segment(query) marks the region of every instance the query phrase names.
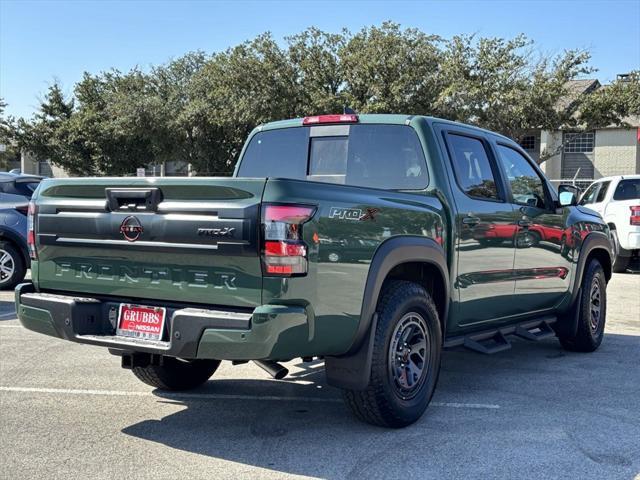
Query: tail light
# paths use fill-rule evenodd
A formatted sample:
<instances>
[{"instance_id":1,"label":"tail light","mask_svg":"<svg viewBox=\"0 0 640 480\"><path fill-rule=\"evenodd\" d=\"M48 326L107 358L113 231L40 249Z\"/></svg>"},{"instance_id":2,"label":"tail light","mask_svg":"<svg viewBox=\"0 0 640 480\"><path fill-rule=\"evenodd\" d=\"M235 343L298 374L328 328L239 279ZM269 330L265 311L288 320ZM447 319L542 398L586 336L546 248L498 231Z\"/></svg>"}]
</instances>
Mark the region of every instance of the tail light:
<instances>
[{"instance_id":1,"label":"tail light","mask_svg":"<svg viewBox=\"0 0 640 480\"><path fill-rule=\"evenodd\" d=\"M630 208L631 212L630 219L630 225L639 226L640 226L640 206L631 206Z\"/></svg>"},{"instance_id":2,"label":"tail light","mask_svg":"<svg viewBox=\"0 0 640 480\"><path fill-rule=\"evenodd\" d=\"M315 208L310 206L290 205L275 205L265 204L263 208L262 223L264 238L262 253L262 258L265 274L269 276L282 276L287 277L291 276L306 275L308 266L307 257L307 247L302 238L302 224L309 220L314 214Z\"/></svg>"},{"instance_id":3,"label":"tail light","mask_svg":"<svg viewBox=\"0 0 640 480\"><path fill-rule=\"evenodd\" d=\"M358 115L354 114L330 114L328 115L322 115L305 117L303 120L303 125L329 124L332 123L355 123L359 122Z\"/></svg>"},{"instance_id":4,"label":"tail light","mask_svg":"<svg viewBox=\"0 0 640 480\"><path fill-rule=\"evenodd\" d=\"M21 213L26 216L28 213L29 205L27 204L23 205L17 206L16 205L15 210Z\"/></svg>"},{"instance_id":5,"label":"tail light","mask_svg":"<svg viewBox=\"0 0 640 480\"><path fill-rule=\"evenodd\" d=\"M35 237L36 234L35 229L35 217L37 210L35 203L31 201L28 206L27 217L27 241L30 258L33 260L37 260L36 244Z\"/></svg>"}]
</instances>

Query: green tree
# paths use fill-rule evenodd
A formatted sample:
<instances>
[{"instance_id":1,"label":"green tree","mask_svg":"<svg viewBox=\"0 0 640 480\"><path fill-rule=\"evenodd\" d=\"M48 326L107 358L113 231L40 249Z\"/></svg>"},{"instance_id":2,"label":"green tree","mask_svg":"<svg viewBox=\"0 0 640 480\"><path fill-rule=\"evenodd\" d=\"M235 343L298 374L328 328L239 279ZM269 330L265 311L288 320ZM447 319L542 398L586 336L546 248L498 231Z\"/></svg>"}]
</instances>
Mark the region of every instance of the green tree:
<instances>
[{"instance_id":1,"label":"green tree","mask_svg":"<svg viewBox=\"0 0 640 480\"><path fill-rule=\"evenodd\" d=\"M50 88L32 119L4 122L6 135L16 144L77 174L132 174L137 167L176 160L191 165L198 174L230 174L247 135L256 125L279 119L323 113L339 113L345 105L363 113L401 113L439 116L492 129L518 140L532 130L581 129L623 123L629 115L639 114L639 73L576 100L566 109L567 82L591 72L588 52L573 49L552 57L536 53L534 42L521 35L511 39L459 35L448 40L390 22L353 32L327 33L313 27L289 37L280 45L267 33L220 53L192 52L144 72L136 68L124 73L116 70L95 74L85 73L74 89L73 98L67 99L56 82Z\"/></svg>"},{"instance_id":2,"label":"green tree","mask_svg":"<svg viewBox=\"0 0 640 480\"><path fill-rule=\"evenodd\" d=\"M20 159L20 152L14 136L14 119L11 117L5 117L5 111L7 104L0 96L0 169L7 170L10 168L10 162Z\"/></svg>"},{"instance_id":3,"label":"green tree","mask_svg":"<svg viewBox=\"0 0 640 480\"><path fill-rule=\"evenodd\" d=\"M348 32L344 31L340 34L330 34L313 27L295 35L287 37L288 49L288 55L296 76L297 104L297 115L314 115L329 112L340 112L348 101L343 91L343 86L345 82L340 54L346 43Z\"/></svg>"},{"instance_id":4,"label":"green tree","mask_svg":"<svg viewBox=\"0 0 640 480\"><path fill-rule=\"evenodd\" d=\"M640 70L632 71L628 76L620 77L611 84L604 87L589 95L585 96L580 106L577 123L583 125L585 129L590 129L608 126L627 126L629 117L640 117Z\"/></svg>"},{"instance_id":5,"label":"green tree","mask_svg":"<svg viewBox=\"0 0 640 480\"><path fill-rule=\"evenodd\" d=\"M353 36L345 32L344 46L338 50L341 69L344 79L342 93L348 105L359 111L370 113L391 113L428 114L433 112L434 103L441 88L438 68L443 54L439 48L442 39L433 35L428 35L416 29L401 29L397 23L385 22L379 27L365 28Z\"/></svg>"},{"instance_id":6,"label":"green tree","mask_svg":"<svg viewBox=\"0 0 640 480\"><path fill-rule=\"evenodd\" d=\"M70 140L67 125L73 113L75 100L66 98L59 83L54 81L40 101L38 110L30 122L20 118L12 127L12 136L17 146L27 150L41 160L50 159L60 165L68 166L74 163L76 156Z\"/></svg>"},{"instance_id":7,"label":"green tree","mask_svg":"<svg viewBox=\"0 0 640 480\"><path fill-rule=\"evenodd\" d=\"M436 104L437 114L446 118L473 124L499 132L517 140L533 129L556 129L572 121L569 113L556 107L567 94L567 82L583 74L592 72L588 66L589 54L581 51L570 50L554 58L536 57L532 48L534 43L522 35L508 40L497 38L476 38L472 35L454 37L447 44L441 66L440 80L442 86Z\"/></svg>"},{"instance_id":8,"label":"green tree","mask_svg":"<svg viewBox=\"0 0 640 480\"><path fill-rule=\"evenodd\" d=\"M194 100L189 112L200 120L203 137L206 141L207 154L195 168L201 172L230 172L248 134L257 125L276 119L289 118L297 114L298 88L295 71L285 51L281 49L269 34L265 34L214 56L194 76L192 84Z\"/></svg>"}]
</instances>

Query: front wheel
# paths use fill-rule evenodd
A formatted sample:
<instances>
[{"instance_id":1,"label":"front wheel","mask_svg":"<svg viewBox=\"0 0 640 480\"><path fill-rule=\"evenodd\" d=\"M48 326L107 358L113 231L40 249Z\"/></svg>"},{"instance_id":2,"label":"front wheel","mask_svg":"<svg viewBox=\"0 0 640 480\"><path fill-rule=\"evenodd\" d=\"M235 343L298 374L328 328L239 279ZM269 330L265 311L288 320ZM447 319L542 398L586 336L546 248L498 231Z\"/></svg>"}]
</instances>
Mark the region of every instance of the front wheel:
<instances>
[{"instance_id":1,"label":"front wheel","mask_svg":"<svg viewBox=\"0 0 640 480\"><path fill-rule=\"evenodd\" d=\"M376 310L378 317L374 340L372 362L369 384L363 391L344 390L345 403L359 419L374 425L397 428L407 426L420 418L426 409L433 395L439 374L442 339L442 334L437 309L429 294L420 285L406 281L393 281L384 288Z\"/></svg>"},{"instance_id":2,"label":"front wheel","mask_svg":"<svg viewBox=\"0 0 640 480\"><path fill-rule=\"evenodd\" d=\"M220 360L186 360L170 357L164 357L161 365L149 365L145 367L134 367L132 370L135 376L143 382L158 389L174 391L185 390L191 389L199 386L206 382L214 373L220 364Z\"/></svg>"},{"instance_id":3,"label":"front wheel","mask_svg":"<svg viewBox=\"0 0 640 480\"><path fill-rule=\"evenodd\" d=\"M603 339L606 317L606 306L607 302L606 291L606 279L603 268L597 260L592 259L586 269L583 276L581 295L578 299L578 323L575 335L571 336L565 335L559 336L560 344L567 350L581 352L591 352L596 350L600 345Z\"/></svg>"}]
</instances>

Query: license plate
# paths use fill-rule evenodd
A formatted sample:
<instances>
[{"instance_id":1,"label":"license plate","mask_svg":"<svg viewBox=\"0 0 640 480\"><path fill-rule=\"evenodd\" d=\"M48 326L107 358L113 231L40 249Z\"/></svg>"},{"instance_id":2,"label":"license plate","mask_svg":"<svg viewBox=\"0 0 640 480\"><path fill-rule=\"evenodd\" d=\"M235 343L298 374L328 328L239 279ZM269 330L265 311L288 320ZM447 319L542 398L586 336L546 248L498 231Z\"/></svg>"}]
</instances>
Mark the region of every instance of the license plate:
<instances>
[{"instance_id":1,"label":"license plate","mask_svg":"<svg viewBox=\"0 0 640 480\"><path fill-rule=\"evenodd\" d=\"M161 340L164 328L166 313L166 309L161 307L155 307L127 304L120 304L118 319L118 325L116 331L116 335L152 340Z\"/></svg>"}]
</instances>

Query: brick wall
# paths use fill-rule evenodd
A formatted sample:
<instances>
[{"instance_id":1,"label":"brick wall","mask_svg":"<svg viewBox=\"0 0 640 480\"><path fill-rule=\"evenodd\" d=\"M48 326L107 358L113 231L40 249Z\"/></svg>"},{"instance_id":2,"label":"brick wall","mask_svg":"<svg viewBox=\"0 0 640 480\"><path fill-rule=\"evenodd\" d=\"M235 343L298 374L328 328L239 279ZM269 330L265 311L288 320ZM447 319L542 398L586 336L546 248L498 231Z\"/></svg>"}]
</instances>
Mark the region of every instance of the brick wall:
<instances>
[{"instance_id":1,"label":"brick wall","mask_svg":"<svg viewBox=\"0 0 640 480\"><path fill-rule=\"evenodd\" d=\"M639 148L636 128L630 129L615 128L613 129L607 129L597 130L595 138L594 164L596 178L607 176L640 173L639 157Z\"/></svg>"}]
</instances>

